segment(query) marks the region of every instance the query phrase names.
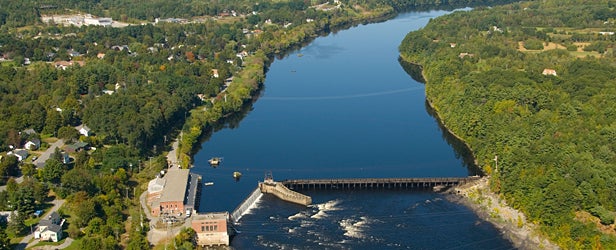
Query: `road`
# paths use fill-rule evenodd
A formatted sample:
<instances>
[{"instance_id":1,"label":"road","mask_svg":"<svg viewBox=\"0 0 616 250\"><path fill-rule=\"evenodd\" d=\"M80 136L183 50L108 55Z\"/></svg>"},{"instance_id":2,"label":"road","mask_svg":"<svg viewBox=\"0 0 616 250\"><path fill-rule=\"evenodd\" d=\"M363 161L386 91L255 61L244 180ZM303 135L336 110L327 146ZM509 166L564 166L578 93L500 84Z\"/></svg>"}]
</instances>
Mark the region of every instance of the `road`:
<instances>
[{"instance_id":1,"label":"road","mask_svg":"<svg viewBox=\"0 0 616 250\"><path fill-rule=\"evenodd\" d=\"M56 148L61 148L64 144L64 140L60 139L55 142L51 144L49 148L40 155L33 163L37 168L39 168L43 167L45 163L50 156L54 153Z\"/></svg>"},{"instance_id":2,"label":"road","mask_svg":"<svg viewBox=\"0 0 616 250\"><path fill-rule=\"evenodd\" d=\"M28 244L32 239L33 238L33 234L28 234L30 235L25 236L22 240L15 248L15 250L22 250L32 246L38 243L38 240L35 240ZM59 200L55 199L57 200L52 201L53 206L43 217L50 215L52 212L56 211L64 204L65 200ZM62 245L67 245L63 247L61 248L63 248L67 247L72 241L72 239L68 238ZM54 246L54 249L61 249L60 246Z\"/></svg>"},{"instance_id":3,"label":"road","mask_svg":"<svg viewBox=\"0 0 616 250\"><path fill-rule=\"evenodd\" d=\"M172 150L168 152L167 156L167 160L170 168L175 168L173 167L179 168L178 152L179 142L179 138L181 138L181 134L180 133L180 137L173 140L175 141L172 144Z\"/></svg>"},{"instance_id":4,"label":"road","mask_svg":"<svg viewBox=\"0 0 616 250\"><path fill-rule=\"evenodd\" d=\"M51 144L49 148L40 155L33 163L37 168L40 168L44 166L46 160L50 157L52 153L54 153L56 148L61 148L64 144L64 140L60 139L55 142ZM19 176L21 177L15 178L15 179L17 183L19 183L23 182L23 176ZM4 186L0 186L0 191L5 191L6 189L6 185L2 185Z\"/></svg>"}]
</instances>

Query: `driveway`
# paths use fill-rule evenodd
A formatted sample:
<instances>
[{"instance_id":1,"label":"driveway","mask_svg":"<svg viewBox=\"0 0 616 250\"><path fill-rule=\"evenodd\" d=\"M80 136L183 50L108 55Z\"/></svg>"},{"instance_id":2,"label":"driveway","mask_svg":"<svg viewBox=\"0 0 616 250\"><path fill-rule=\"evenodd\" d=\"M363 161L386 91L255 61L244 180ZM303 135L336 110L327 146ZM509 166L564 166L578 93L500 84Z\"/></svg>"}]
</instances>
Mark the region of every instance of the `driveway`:
<instances>
[{"instance_id":1,"label":"driveway","mask_svg":"<svg viewBox=\"0 0 616 250\"><path fill-rule=\"evenodd\" d=\"M64 144L64 140L60 139L55 142L51 144L49 148L40 155L33 163L37 168L39 168L43 167L45 163L49 158L55 151L56 148L61 148Z\"/></svg>"}]
</instances>

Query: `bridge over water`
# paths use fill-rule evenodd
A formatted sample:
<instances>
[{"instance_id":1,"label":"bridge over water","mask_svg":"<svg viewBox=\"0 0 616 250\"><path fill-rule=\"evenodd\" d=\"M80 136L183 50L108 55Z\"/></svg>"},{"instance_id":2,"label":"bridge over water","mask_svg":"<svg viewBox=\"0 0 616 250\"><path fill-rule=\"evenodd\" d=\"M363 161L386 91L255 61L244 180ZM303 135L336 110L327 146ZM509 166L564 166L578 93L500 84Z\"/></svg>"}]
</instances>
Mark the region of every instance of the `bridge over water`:
<instances>
[{"instance_id":1,"label":"bridge over water","mask_svg":"<svg viewBox=\"0 0 616 250\"><path fill-rule=\"evenodd\" d=\"M460 185L480 179L480 176L460 177L413 178L357 178L335 179L309 179L287 180L279 182L274 181L271 175L266 177L265 182L259 182L258 186L230 215L231 219L233 223L238 223L241 217L261 198L263 194L272 194L280 199L290 202L306 206L312 202L312 198L293 190L367 190L382 189L386 190L403 189L424 189L438 187L450 187Z\"/></svg>"},{"instance_id":2,"label":"bridge over water","mask_svg":"<svg viewBox=\"0 0 616 250\"><path fill-rule=\"evenodd\" d=\"M425 188L438 187L436 186L449 187L464 184L481 178L478 176L472 176L470 177L446 177L424 178L356 178L334 179L309 179L287 180L281 181L280 183L293 190L329 190L352 189L406 189Z\"/></svg>"}]
</instances>

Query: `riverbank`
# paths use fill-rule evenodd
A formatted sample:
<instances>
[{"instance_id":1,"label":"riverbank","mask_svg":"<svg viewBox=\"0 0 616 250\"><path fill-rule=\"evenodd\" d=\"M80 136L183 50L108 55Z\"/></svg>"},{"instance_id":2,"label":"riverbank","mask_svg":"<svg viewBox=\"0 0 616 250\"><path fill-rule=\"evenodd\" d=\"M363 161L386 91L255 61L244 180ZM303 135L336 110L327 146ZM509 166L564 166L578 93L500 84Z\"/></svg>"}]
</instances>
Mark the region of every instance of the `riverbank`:
<instances>
[{"instance_id":1,"label":"riverbank","mask_svg":"<svg viewBox=\"0 0 616 250\"><path fill-rule=\"evenodd\" d=\"M465 205L474 211L480 218L493 224L497 229L503 233L503 237L512 242L517 249L561 249L556 245L548 240L546 236L539 231L538 226L526 220L526 216L522 212L511 207L497 194L492 192L489 188L490 176L485 176L478 180L454 188L448 197L450 201Z\"/></svg>"},{"instance_id":2,"label":"riverbank","mask_svg":"<svg viewBox=\"0 0 616 250\"><path fill-rule=\"evenodd\" d=\"M473 210L479 217L491 223L503 233L503 237L509 240L519 249L561 249L556 245L548 240L547 236L540 232L537 225L527 221L524 213L511 207L497 194L490 190L490 173L476 181L454 188L448 198L452 201L466 206ZM434 115L441 126L448 133L464 144L468 149L474 160L474 165L479 166L477 161L471 148L462 138L447 127L439 114L438 107L435 107L426 93L426 101L429 107L434 111ZM421 65L406 59L401 56L401 61L419 67L419 76L422 83L426 84L427 80ZM480 169L485 172L487 169ZM487 170L492 171L489 167Z\"/></svg>"}]
</instances>

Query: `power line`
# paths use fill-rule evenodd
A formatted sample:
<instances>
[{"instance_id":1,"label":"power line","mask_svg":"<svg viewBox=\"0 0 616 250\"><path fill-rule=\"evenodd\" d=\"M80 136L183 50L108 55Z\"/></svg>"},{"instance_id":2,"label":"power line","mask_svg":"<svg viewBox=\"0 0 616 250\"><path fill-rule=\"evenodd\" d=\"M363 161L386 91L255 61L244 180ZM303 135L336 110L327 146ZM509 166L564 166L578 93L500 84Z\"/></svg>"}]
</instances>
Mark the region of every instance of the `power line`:
<instances>
[{"instance_id":1,"label":"power line","mask_svg":"<svg viewBox=\"0 0 616 250\"><path fill-rule=\"evenodd\" d=\"M414 87L410 88L407 88L395 90L377 92L346 95L326 96L318 96L296 97L278 97L274 96L270 97L266 96L258 98L261 100L271 100L294 101L306 101L327 100L331 100L348 99L368 97L388 95L406 92L417 90L423 90L423 87Z\"/></svg>"}]
</instances>

